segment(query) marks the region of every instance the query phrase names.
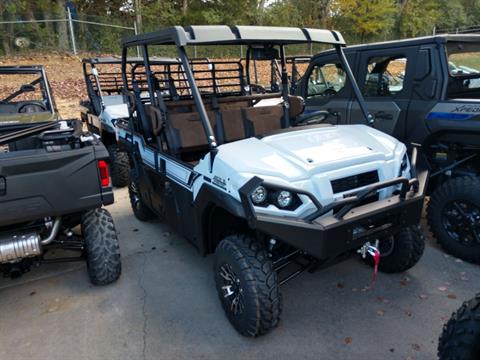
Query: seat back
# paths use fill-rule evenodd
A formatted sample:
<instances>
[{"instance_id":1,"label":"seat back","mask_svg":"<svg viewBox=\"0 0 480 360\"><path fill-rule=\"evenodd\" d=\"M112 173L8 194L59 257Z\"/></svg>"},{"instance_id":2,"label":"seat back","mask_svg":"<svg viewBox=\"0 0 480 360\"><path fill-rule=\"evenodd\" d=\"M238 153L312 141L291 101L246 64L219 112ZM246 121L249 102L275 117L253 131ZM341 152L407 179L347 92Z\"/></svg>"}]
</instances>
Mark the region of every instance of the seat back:
<instances>
[{"instance_id":1,"label":"seat back","mask_svg":"<svg viewBox=\"0 0 480 360\"><path fill-rule=\"evenodd\" d=\"M202 152L208 150L208 142L200 116L197 112L191 112L187 113L179 113L169 114L165 126L165 134L170 151L175 155L180 155L193 152ZM211 112L207 112L207 114L213 127L215 123L213 114Z\"/></svg>"},{"instance_id":2,"label":"seat back","mask_svg":"<svg viewBox=\"0 0 480 360\"><path fill-rule=\"evenodd\" d=\"M246 120L247 127L251 128L246 130L254 135L251 136L265 134L272 131L277 130L282 128L282 119L284 115L284 111L282 105L272 105L274 106L254 107L246 108L242 109L244 116Z\"/></svg>"}]
</instances>

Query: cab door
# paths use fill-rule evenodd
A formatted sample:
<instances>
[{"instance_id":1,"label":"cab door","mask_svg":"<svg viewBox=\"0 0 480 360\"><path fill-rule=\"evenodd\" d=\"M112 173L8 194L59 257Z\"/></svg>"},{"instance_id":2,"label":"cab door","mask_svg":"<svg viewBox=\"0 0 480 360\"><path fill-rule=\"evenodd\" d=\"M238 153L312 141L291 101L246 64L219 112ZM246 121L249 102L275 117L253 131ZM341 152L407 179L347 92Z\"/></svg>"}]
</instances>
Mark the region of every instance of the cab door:
<instances>
[{"instance_id":1,"label":"cab door","mask_svg":"<svg viewBox=\"0 0 480 360\"><path fill-rule=\"evenodd\" d=\"M331 115L324 121L333 124L338 124L347 123L349 115L348 111L352 90L345 73L335 53L324 57L318 58L310 65L302 79L300 86L301 94L305 100L305 113L309 113L321 110L327 110Z\"/></svg>"},{"instance_id":2,"label":"cab door","mask_svg":"<svg viewBox=\"0 0 480 360\"><path fill-rule=\"evenodd\" d=\"M405 47L405 48L368 51L364 51L359 54L359 64L357 80L366 102L367 109L375 118L374 127L388 134L398 137L402 137L405 129L406 118L412 90L412 71L416 47ZM354 124L365 124L366 120L362 114L357 99L352 99L349 123Z\"/></svg>"}]
</instances>

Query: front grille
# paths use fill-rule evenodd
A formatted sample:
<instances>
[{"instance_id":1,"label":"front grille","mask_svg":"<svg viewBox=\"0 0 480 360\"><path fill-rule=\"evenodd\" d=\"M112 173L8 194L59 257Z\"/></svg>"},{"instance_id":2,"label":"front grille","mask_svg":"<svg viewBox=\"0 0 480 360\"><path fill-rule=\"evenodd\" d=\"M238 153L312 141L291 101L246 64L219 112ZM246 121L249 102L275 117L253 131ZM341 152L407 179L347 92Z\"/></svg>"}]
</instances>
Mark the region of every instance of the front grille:
<instances>
[{"instance_id":1,"label":"front grille","mask_svg":"<svg viewBox=\"0 0 480 360\"><path fill-rule=\"evenodd\" d=\"M363 173L347 177L334 180L331 181L331 185L334 193L339 193L355 189L375 183L379 181L378 172L376 171L371 171L369 172Z\"/></svg>"}]
</instances>

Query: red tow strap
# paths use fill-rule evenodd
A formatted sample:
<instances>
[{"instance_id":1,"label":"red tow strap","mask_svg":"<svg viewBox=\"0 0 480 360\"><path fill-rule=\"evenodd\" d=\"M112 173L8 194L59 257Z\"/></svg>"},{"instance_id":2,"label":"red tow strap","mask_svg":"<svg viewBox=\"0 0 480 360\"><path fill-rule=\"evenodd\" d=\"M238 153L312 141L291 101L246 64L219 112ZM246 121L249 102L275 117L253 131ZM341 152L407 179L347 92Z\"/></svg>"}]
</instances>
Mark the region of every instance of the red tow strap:
<instances>
[{"instance_id":1,"label":"red tow strap","mask_svg":"<svg viewBox=\"0 0 480 360\"><path fill-rule=\"evenodd\" d=\"M369 287L371 290L374 286L376 282L378 272L378 268L380 261L380 253L378 249L373 247L368 248L368 253L372 256L374 263L374 268L371 281Z\"/></svg>"}]
</instances>

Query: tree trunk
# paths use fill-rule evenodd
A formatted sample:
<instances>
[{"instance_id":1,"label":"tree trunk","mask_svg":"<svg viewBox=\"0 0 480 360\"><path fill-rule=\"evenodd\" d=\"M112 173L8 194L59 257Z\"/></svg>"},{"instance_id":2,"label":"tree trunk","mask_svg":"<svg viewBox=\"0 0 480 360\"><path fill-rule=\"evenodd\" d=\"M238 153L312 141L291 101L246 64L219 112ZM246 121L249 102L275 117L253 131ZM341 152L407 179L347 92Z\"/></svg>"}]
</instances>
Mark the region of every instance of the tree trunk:
<instances>
[{"instance_id":1,"label":"tree trunk","mask_svg":"<svg viewBox=\"0 0 480 360\"><path fill-rule=\"evenodd\" d=\"M57 22L57 27L56 25L58 36L58 48L63 51L67 51L69 47L68 32L67 24L66 20L61 22ZM56 9L57 19L67 19L65 7L65 0L56 0Z\"/></svg>"},{"instance_id":2,"label":"tree trunk","mask_svg":"<svg viewBox=\"0 0 480 360\"><path fill-rule=\"evenodd\" d=\"M45 23L44 24L46 31L47 29L48 38L44 40L47 42L49 47L53 47L55 46L54 33L55 35L54 27L52 22L47 22ZM48 20L52 19L52 9L50 3L46 4L42 11L43 15L43 19Z\"/></svg>"},{"instance_id":3,"label":"tree trunk","mask_svg":"<svg viewBox=\"0 0 480 360\"><path fill-rule=\"evenodd\" d=\"M1 39L3 51L5 55L10 55L11 53L11 37L13 34L13 24L5 24L0 28L2 29L1 34ZM0 18L1 19L5 21L9 21L12 20L12 16L6 11L2 11Z\"/></svg>"},{"instance_id":4,"label":"tree trunk","mask_svg":"<svg viewBox=\"0 0 480 360\"><path fill-rule=\"evenodd\" d=\"M182 5L182 15L185 16L186 16L188 9L188 0L183 0Z\"/></svg>"}]
</instances>

